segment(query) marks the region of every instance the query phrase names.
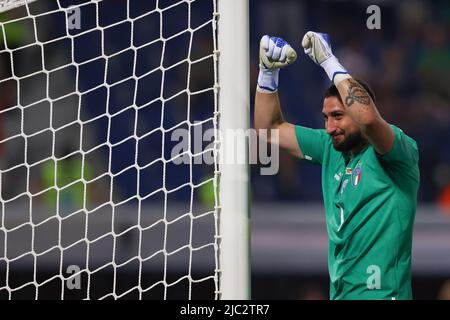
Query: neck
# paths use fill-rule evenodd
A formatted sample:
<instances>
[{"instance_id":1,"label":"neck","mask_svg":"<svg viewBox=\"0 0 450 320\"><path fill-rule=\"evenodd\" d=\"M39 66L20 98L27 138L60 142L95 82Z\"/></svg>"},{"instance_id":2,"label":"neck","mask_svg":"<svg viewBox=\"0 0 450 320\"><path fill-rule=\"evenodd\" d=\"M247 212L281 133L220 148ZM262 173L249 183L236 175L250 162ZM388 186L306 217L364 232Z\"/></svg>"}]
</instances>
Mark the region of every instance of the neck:
<instances>
[{"instance_id":1,"label":"neck","mask_svg":"<svg viewBox=\"0 0 450 320\"><path fill-rule=\"evenodd\" d=\"M362 141L360 144L352 149L351 150L351 154L354 155L358 154L359 153L365 149L368 145L368 142L366 141Z\"/></svg>"}]
</instances>

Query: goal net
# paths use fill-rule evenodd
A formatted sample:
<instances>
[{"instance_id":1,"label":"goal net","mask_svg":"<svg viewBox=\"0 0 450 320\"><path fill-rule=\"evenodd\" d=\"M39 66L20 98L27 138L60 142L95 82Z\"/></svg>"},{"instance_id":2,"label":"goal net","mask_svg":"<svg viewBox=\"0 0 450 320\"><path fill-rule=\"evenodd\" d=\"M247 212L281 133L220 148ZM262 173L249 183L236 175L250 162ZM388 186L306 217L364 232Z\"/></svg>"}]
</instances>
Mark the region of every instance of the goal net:
<instances>
[{"instance_id":1,"label":"goal net","mask_svg":"<svg viewBox=\"0 0 450 320\"><path fill-rule=\"evenodd\" d=\"M223 292L220 279L225 271L221 261L225 261L221 251L225 241L220 228L225 212L219 201L220 166L219 107L221 83L219 79L218 0L97 0L93 1L37 0L0 0L0 299L221 299Z\"/></svg>"}]
</instances>

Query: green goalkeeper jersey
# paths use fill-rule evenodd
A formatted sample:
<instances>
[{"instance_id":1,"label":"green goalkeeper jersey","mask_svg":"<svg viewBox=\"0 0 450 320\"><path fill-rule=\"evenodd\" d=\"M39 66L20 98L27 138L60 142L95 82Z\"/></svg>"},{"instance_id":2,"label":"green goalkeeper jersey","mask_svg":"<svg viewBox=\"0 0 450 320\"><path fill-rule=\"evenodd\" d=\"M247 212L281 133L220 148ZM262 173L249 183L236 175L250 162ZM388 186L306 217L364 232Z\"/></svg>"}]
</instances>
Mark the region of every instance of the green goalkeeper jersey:
<instances>
[{"instance_id":1,"label":"green goalkeeper jersey","mask_svg":"<svg viewBox=\"0 0 450 320\"><path fill-rule=\"evenodd\" d=\"M417 143L400 129L391 125L395 135L393 146L390 152L382 156L377 155L373 147L369 145L357 155L337 151L333 148L331 137L323 130L296 126L297 140L305 160L322 166L322 185L328 235L329 236L328 265L330 277L330 299L412 299L411 280L411 259L413 224L415 216L419 178Z\"/></svg>"}]
</instances>

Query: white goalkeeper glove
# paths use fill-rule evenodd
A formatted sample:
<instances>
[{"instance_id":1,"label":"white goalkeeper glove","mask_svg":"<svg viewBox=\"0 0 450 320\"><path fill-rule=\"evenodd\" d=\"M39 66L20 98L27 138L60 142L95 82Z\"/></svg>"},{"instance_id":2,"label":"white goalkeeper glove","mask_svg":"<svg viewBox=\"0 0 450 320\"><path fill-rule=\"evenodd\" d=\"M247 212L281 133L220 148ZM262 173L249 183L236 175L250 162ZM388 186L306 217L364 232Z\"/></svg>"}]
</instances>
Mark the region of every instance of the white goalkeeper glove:
<instances>
[{"instance_id":1,"label":"white goalkeeper glove","mask_svg":"<svg viewBox=\"0 0 450 320\"><path fill-rule=\"evenodd\" d=\"M345 79L352 78L347 71L339 62L337 58L333 55L328 34L314 32L308 31L304 36L302 41L302 45L306 54L317 64L321 66L325 71L330 79L336 86L341 81Z\"/></svg>"},{"instance_id":2,"label":"white goalkeeper glove","mask_svg":"<svg viewBox=\"0 0 450 320\"><path fill-rule=\"evenodd\" d=\"M297 57L295 50L284 40L278 37L270 37L265 35L261 38L259 56L260 60L259 64L260 70L258 80L257 90L266 93L272 93L277 91L278 87L279 69L293 63Z\"/></svg>"}]
</instances>

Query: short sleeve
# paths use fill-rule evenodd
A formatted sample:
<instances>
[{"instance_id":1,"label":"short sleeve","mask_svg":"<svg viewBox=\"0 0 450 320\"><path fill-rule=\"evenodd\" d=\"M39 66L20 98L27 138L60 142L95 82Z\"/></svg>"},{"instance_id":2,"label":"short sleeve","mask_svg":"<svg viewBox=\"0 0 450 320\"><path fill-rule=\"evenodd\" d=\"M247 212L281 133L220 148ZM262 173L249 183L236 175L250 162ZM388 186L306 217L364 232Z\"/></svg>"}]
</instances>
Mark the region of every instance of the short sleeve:
<instances>
[{"instance_id":1,"label":"short sleeve","mask_svg":"<svg viewBox=\"0 0 450 320\"><path fill-rule=\"evenodd\" d=\"M405 134L402 130L395 126L390 125L394 132L394 142L392 147L390 151L386 154L380 157L385 163L396 164L405 167L409 167L417 164L418 162L419 156L417 144L414 140Z\"/></svg>"},{"instance_id":2,"label":"short sleeve","mask_svg":"<svg viewBox=\"0 0 450 320\"><path fill-rule=\"evenodd\" d=\"M324 153L326 143L329 138L324 129L313 129L301 126L295 126L295 130L298 144L303 155L305 160L314 164L322 164Z\"/></svg>"},{"instance_id":3,"label":"short sleeve","mask_svg":"<svg viewBox=\"0 0 450 320\"><path fill-rule=\"evenodd\" d=\"M388 173L396 184L404 190L409 189L416 190L420 180L420 174L418 165L419 155L417 144L413 139L408 136L400 129L391 125L394 132L394 142L391 150L386 154L379 157L381 163L386 169Z\"/></svg>"}]
</instances>

